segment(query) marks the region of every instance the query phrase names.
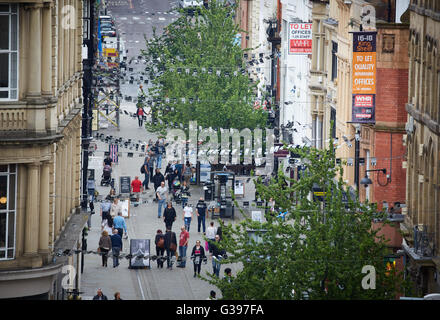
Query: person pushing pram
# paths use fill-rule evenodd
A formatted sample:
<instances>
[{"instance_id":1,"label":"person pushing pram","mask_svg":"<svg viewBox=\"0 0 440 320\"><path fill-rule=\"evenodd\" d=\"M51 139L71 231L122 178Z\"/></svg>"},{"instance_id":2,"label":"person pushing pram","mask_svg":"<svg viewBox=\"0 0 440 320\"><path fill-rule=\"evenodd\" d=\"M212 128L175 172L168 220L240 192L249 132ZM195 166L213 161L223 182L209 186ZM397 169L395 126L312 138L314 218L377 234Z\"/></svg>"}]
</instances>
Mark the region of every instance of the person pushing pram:
<instances>
[{"instance_id":1,"label":"person pushing pram","mask_svg":"<svg viewBox=\"0 0 440 320\"><path fill-rule=\"evenodd\" d=\"M103 170L101 184L101 186L109 186L111 183L112 177L111 179L112 168L110 165L106 164L105 163Z\"/></svg>"}]
</instances>

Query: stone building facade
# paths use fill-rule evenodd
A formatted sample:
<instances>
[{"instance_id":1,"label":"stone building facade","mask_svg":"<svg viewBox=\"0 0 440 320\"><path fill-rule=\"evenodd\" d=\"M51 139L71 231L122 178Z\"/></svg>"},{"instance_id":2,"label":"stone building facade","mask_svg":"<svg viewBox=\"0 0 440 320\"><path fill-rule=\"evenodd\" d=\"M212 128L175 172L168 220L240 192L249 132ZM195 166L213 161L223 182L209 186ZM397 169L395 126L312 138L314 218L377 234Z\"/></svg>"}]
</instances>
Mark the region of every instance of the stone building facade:
<instances>
[{"instance_id":1,"label":"stone building facade","mask_svg":"<svg viewBox=\"0 0 440 320\"><path fill-rule=\"evenodd\" d=\"M440 260L439 256L440 240L440 56L439 52L440 40L440 5L439 1L421 0L411 0L410 7L409 74L408 99L406 106L408 119L406 127L407 134L405 138L407 146L407 179L406 197L408 209L404 222L401 226L405 239L403 247L406 253L408 273L419 293L423 295L440 291Z\"/></svg>"},{"instance_id":2,"label":"stone building facade","mask_svg":"<svg viewBox=\"0 0 440 320\"><path fill-rule=\"evenodd\" d=\"M2 23L0 53L1 82L0 87L0 196L3 200L0 205L0 298L35 297L55 299L58 291L57 283L63 263L55 262L54 252L60 241L69 232L72 219L80 210L82 75L82 0L36 0L10 1L0 0L0 22Z\"/></svg>"}]
</instances>

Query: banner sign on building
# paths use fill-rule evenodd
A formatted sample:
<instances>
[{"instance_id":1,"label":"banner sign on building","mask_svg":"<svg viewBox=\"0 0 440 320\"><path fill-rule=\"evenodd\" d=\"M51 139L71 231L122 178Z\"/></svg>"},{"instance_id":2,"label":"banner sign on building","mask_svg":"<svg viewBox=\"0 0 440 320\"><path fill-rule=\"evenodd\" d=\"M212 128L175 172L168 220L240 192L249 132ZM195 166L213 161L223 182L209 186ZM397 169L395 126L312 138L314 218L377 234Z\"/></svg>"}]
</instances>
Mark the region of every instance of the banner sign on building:
<instances>
[{"instance_id":1,"label":"banner sign on building","mask_svg":"<svg viewBox=\"0 0 440 320\"><path fill-rule=\"evenodd\" d=\"M353 32L353 59L352 63L353 67L352 102L352 122L361 123L375 123L375 108L376 86L376 32Z\"/></svg>"},{"instance_id":2,"label":"banner sign on building","mask_svg":"<svg viewBox=\"0 0 440 320\"><path fill-rule=\"evenodd\" d=\"M303 55L312 54L312 23L290 23L289 26L289 54L299 55Z\"/></svg>"}]
</instances>

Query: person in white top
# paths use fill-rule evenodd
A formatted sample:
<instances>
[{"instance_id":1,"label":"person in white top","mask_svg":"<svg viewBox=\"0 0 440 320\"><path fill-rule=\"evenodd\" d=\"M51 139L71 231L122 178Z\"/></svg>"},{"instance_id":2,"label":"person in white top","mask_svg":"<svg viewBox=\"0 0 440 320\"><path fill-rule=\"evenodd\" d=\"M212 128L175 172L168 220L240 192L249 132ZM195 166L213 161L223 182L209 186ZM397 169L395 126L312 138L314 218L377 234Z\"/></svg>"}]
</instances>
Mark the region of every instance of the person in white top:
<instances>
[{"instance_id":1,"label":"person in white top","mask_svg":"<svg viewBox=\"0 0 440 320\"><path fill-rule=\"evenodd\" d=\"M207 240L215 241L215 237L217 230L218 229L214 227L214 222L212 221L211 220L210 225L206 230L206 238L208 238L209 239ZM212 251L211 247L207 246L209 247L209 252L212 253ZM209 245L209 241L208 242Z\"/></svg>"},{"instance_id":2,"label":"person in white top","mask_svg":"<svg viewBox=\"0 0 440 320\"><path fill-rule=\"evenodd\" d=\"M183 216L186 229L189 233L190 229L190 226L193 214L193 208L187 203L184 208L183 211Z\"/></svg>"},{"instance_id":3,"label":"person in white top","mask_svg":"<svg viewBox=\"0 0 440 320\"><path fill-rule=\"evenodd\" d=\"M120 211L122 214L122 208L118 198L115 198L114 201L111 206L110 213L111 217L113 218L117 216Z\"/></svg>"}]
</instances>

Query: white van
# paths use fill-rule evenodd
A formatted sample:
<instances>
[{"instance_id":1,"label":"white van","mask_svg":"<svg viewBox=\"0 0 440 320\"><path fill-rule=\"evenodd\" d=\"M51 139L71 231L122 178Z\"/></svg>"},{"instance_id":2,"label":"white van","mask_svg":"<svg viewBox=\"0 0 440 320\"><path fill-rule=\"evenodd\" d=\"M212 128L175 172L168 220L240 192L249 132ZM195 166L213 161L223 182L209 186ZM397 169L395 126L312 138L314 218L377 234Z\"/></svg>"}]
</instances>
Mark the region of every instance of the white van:
<instances>
[{"instance_id":1,"label":"white van","mask_svg":"<svg viewBox=\"0 0 440 320\"><path fill-rule=\"evenodd\" d=\"M204 2L203 0L179 0L179 4L180 8L185 8L201 6L205 3Z\"/></svg>"}]
</instances>

